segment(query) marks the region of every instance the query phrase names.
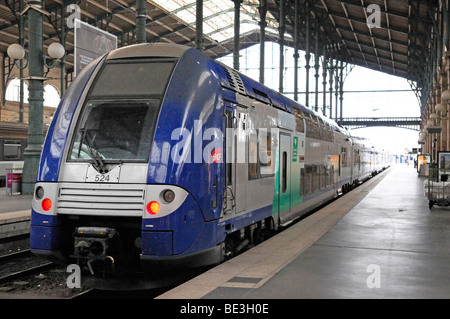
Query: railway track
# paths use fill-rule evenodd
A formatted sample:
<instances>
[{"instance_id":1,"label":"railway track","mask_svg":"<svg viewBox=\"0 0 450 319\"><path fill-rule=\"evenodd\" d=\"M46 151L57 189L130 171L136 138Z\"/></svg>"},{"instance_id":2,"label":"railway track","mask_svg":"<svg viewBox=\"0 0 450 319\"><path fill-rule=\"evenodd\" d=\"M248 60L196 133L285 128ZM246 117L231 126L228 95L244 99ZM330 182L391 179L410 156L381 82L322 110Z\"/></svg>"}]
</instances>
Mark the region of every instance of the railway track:
<instances>
[{"instance_id":1,"label":"railway track","mask_svg":"<svg viewBox=\"0 0 450 319\"><path fill-rule=\"evenodd\" d=\"M22 250L0 255L0 298L18 298L22 299L35 298L75 298L86 293L90 289L72 289L68 288L66 282L68 274L65 267L58 266L56 263L49 262L42 258L33 255L29 249Z\"/></svg>"},{"instance_id":2,"label":"railway track","mask_svg":"<svg viewBox=\"0 0 450 319\"><path fill-rule=\"evenodd\" d=\"M16 281L21 280L30 276L38 275L57 266L51 262L45 262L39 258L34 257L31 253L29 249L24 250L2 255L0 257L0 285L7 285Z\"/></svg>"}]
</instances>

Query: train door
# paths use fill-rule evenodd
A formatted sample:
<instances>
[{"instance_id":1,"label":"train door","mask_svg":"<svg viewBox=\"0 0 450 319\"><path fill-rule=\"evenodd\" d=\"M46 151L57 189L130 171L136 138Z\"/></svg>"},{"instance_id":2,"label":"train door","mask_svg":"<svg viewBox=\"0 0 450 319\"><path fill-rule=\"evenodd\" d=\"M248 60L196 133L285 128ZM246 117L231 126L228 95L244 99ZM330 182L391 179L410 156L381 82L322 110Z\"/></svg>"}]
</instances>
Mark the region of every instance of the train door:
<instances>
[{"instance_id":1,"label":"train door","mask_svg":"<svg viewBox=\"0 0 450 319\"><path fill-rule=\"evenodd\" d=\"M235 204L235 212L239 213L247 210L247 196L248 174L247 132L247 126L248 114L246 109L238 106L236 109L236 123L234 139L234 150L235 156L234 160L235 164L234 176L235 186L235 195L236 199Z\"/></svg>"},{"instance_id":2,"label":"train door","mask_svg":"<svg viewBox=\"0 0 450 319\"><path fill-rule=\"evenodd\" d=\"M224 215L232 215L246 210L247 206L247 187L248 179L247 146L246 130L247 122L247 114L244 108L237 107L235 112L232 108L227 108L225 116L226 126L226 150L225 154L226 176L225 204Z\"/></svg>"},{"instance_id":3,"label":"train door","mask_svg":"<svg viewBox=\"0 0 450 319\"><path fill-rule=\"evenodd\" d=\"M278 203L279 220L282 225L289 221L290 217L291 205L291 184L290 180L291 164L291 135L284 133L280 133L279 143L279 161L278 184L278 192L279 196Z\"/></svg>"},{"instance_id":4,"label":"train door","mask_svg":"<svg viewBox=\"0 0 450 319\"><path fill-rule=\"evenodd\" d=\"M235 155L234 146L234 132L236 119L232 108L226 108L225 115L225 156L224 160L225 166L225 173L226 179L225 183L224 210L224 215L230 215L234 213L235 203L235 183L234 179L235 163L234 159Z\"/></svg>"}]
</instances>

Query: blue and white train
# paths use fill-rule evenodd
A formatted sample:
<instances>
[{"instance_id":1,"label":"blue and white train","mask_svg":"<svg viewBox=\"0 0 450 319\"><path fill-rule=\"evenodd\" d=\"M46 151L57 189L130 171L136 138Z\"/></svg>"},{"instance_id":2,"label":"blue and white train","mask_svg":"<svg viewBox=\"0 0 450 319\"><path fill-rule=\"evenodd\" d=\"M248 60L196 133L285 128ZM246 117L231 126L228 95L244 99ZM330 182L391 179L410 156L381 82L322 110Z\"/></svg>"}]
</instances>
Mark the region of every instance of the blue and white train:
<instances>
[{"instance_id":1,"label":"blue and white train","mask_svg":"<svg viewBox=\"0 0 450 319\"><path fill-rule=\"evenodd\" d=\"M67 263L81 262L94 274L112 271L144 271L169 266L194 267L219 263L247 245L259 242L270 232L286 225L381 170L389 165L389 157L368 145L331 121L234 70L211 59L195 49L173 44L138 44L117 49L92 62L78 75L65 94L55 114L43 147L32 206L31 252Z\"/></svg>"}]
</instances>

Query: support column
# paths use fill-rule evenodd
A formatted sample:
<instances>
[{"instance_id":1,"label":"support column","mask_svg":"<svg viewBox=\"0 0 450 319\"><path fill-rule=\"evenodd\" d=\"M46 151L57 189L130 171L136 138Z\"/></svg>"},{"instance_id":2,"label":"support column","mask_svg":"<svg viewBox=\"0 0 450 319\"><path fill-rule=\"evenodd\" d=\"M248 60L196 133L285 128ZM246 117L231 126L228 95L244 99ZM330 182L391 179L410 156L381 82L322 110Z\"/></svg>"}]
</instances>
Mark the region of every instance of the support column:
<instances>
[{"instance_id":1,"label":"support column","mask_svg":"<svg viewBox=\"0 0 450 319\"><path fill-rule=\"evenodd\" d=\"M445 66L444 66L446 74L447 83L443 87L443 88L450 89L450 51L446 51L445 54ZM450 107L447 103L443 104L445 105L447 111L446 115L447 119L446 123L447 135L447 139L446 150L449 151L450 149Z\"/></svg>"},{"instance_id":2,"label":"support column","mask_svg":"<svg viewBox=\"0 0 450 319\"><path fill-rule=\"evenodd\" d=\"M314 74L315 80L315 104L314 109L317 113L318 111L318 104L319 84L319 67L320 69L319 60L319 25L317 20L316 18L315 25L315 44L314 57L315 65L314 63L315 72L315 76Z\"/></svg>"},{"instance_id":3,"label":"support column","mask_svg":"<svg viewBox=\"0 0 450 319\"><path fill-rule=\"evenodd\" d=\"M24 164L22 180L22 194L32 194L34 190L34 186L41 152L43 143L43 61L43 16L42 12L35 9L42 9L42 0L35 0L27 3L34 6L28 9L29 33L28 37L29 43L29 120L28 135L28 145L24 153Z\"/></svg>"},{"instance_id":4,"label":"support column","mask_svg":"<svg viewBox=\"0 0 450 319\"><path fill-rule=\"evenodd\" d=\"M267 5L266 0L261 0L259 9L260 15L260 71L259 82L263 84L264 84L265 72L265 31L266 23Z\"/></svg>"},{"instance_id":5,"label":"support column","mask_svg":"<svg viewBox=\"0 0 450 319\"><path fill-rule=\"evenodd\" d=\"M233 58L233 68L237 70L239 70L239 61L240 33L240 4L243 0L233 0L234 4L234 37Z\"/></svg>"},{"instance_id":6,"label":"support column","mask_svg":"<svg viewBox=\"0 0 450 319\"><path fill-rule=\"evenodd\" d=\"M306 107L309 107L309 80L310 60L311 56L310 51L310 19L309 4L310 3L306 2L306 42L305 55L306 63L305 67L306 71L306 75L305 104Z\"/></svg>"},{"instance_id":7,"label":"support column","mask_svg":"<svg viewBox=\"0 0 450 319\"><path fill-rule=\"evenodd\" d=\"M340 119L339 124L341 125L343 121L343 87L344 83L343 72L344 66L343 61L340 61L340 81L339 85L340 89L339 88L340 102Z\"/></svg>"},{"instance_id":8,"label":"support column","mask_svg":"<svg viewBox=\"0 0 450 319\"><path fill-rule=\"evenodd\" d=\"M279 72L279 93L283 93L284 90L283 85L284 78L283 74L284 68L284 44L285 22L285 0L280 0L280 14L279 35L280 41L279 45L280 49L279 57L280 55Z\"/></svg>"},{"instance_id":9,"label":"support column","mask_svg":"<svg viewBox=\"0 0 450 319\"><path fill-rule=\"evenodd\" d=\"M66 63L65 62L66 54L61 58L60 63L60 77L61 75L60 82L60 92L61 98L62 98L65 92L66 85L65 76L66 76L65 71L65 67ZM64 48L65 48L66 42L66 29L65 20L61 18L61 43ZM64 2L61 5L61 12L66 12L66 6Z\"/></svg>"},{"instance_id":10,"label":"support column","mask_svg":"<svg viewBox=\"0 0 450 319\"><path fill-rule=\"evenodd\" d=\"M203 51L203 0L196 0L196 38L195 43L196 41L196 47L199 51Z\"/></svg>"},{"instance_id":11,"label":"support column","mask_svg":"<svg viewBox=\"0 0 450 319\"><path fill-rule=\"evenodd\" d=\"M326 116L326 95L327 91L326 87L327 83L327 59L325 47L324 46L323 55L322 71L323 83L322 81L323 87L323 115Z\"/></svg>"},{"instance_id":12,"label":"support column","mask_svg":"<svg viewBox=\"0 0 450 319\"><path fill-rule=\"evenodd\" d=\"M329 87L330 97L329 96L330 104L330 114L329 118L332 119L333 119L333 87L334 69L333 59L334 58L330 57L330 61L329 78L330 76L329 83L330 83Z\"/></svg>"},{"instance_id":13,"label":"support column","mask_svg":"<svg viewBox=\"0 0 450 319\"><path fill-rule=\"evenodd\" d=\"M441 89L440 84L438 81L435 86L435 104L431 107L433 107L432 112L436 114L435 107L441 100ZM441 145L443 133L443 131L442 130L440 134L436 134L437 136L437 152L441 151L442 149ZM439 119L436 120L436 124L438 127L441 123L441 120Z\"/></svg>"},{"instance_id":14,"label":"support column","mask_svg":"<svg viewBox=\"0 0 450 319\"><path fill-rule=\"evenodd\" d=\"M447 115L445 111L444 112L440 112L439 115L441 119L441 123L440 124L442 128L441 135L441 144L440 148L443 152L448 150L447 146L448 142L448 134L447 130L448 114ZM446 109L446 103L447 102L442 99L442 94L447 88L447 73L445 67L446 69L446 61L443 61L442 68L439 73L440 79L439 83L440 87L440 93L438 97L438 99L439 103L445 106Z\"/></svg>"},{"instance_id":15,"label":"support column","mask_svg":"<svg viewBox=\"0 0 450 319\"><path fill-rule=\"evenodd\" d=\"M339 62L336 58L335 65L335 122L338 123L338 101L339 89L340 77L339 66Z\"/></svg>"},{"instance_id":16,"label":"support column","mask_svg":"<svg viewBox=\"0 0 450 319\"><path fill-rule=\"evenodd\" d=\"M146 0L137 0L136 3L136 35L137 43L146 43L146 32L145 28L146 24Z\"/></svg>"},{"instance_id":17,"label":"support column","mask_svg":"<svg viewBox=\"0 0 450 319\"><path fill-rule=\"evenodd\" d=\"M24 122L24 79L23 81L24 75L24 69L23 60L22 58L19 62L20 81L19 102L19 122L22 123ZM25 16L21 14L20 17L19 24L19 44L23 47L25 47L24 32L25 34ZM19 8L20 12L22 12L24 7L24 1L20 0L20 4Z\"/></svg>"},{"instance_id":18,"label":"support column","mask_svg":"<svg viewBox=\"0 0 450 319\"><path fill-rule=\"evenodd\" d=\"M294 100L298 102L298 66L299 52L298 54L299 48L299 0L295 0L294 11L294 15L295 19L294 24L294 56L293 54L294 60Z\"/></svg>"}]
</instances>

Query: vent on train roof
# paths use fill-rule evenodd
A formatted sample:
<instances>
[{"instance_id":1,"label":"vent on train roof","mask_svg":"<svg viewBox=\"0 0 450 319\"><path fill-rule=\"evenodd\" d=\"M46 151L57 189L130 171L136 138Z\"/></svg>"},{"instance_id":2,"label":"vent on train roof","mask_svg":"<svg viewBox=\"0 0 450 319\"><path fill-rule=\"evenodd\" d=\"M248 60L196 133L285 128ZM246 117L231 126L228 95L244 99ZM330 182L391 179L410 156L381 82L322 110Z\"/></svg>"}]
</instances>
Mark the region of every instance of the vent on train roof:
<instances>
[{"instance_id":1,"label":"vent on train roof","mask_svg":"<svg viewBox=\"0 0 450 319\"><path fill-rule=\"evenodd\" d=\"M222 65L222 66L227 77L228 82L229 84L234 90L239 92L243 94L246 94L246 92L242 81L237 71L226 67L227 66Z\"/></svg>"}]
</instances>

